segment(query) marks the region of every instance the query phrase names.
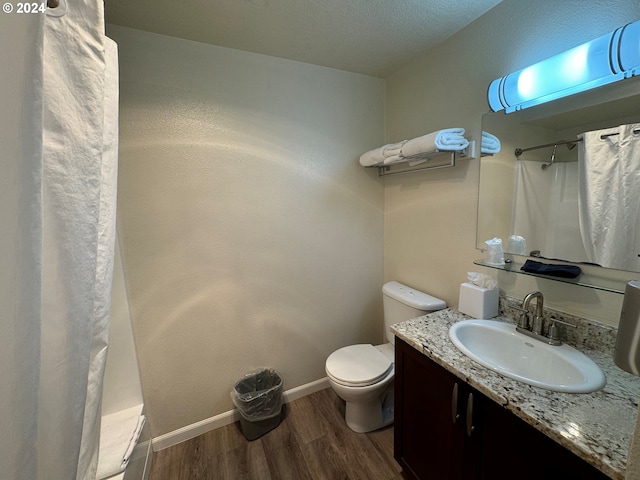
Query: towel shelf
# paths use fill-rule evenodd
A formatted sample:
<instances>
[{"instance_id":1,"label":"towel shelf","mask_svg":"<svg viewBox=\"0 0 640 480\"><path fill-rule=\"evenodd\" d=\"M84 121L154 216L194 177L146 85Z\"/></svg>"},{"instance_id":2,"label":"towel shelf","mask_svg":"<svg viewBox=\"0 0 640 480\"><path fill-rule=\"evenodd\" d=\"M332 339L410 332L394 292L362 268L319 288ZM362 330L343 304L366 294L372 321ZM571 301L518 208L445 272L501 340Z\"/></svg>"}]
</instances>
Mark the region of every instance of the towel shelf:
<instances>
[{"instance_id":1,"label":"towel shelf","mask_svg":"<svg viewBox=\"0 0 640 480\"><path fill-rule=\"evenodd\" d=\"M397 175L454 167L456 164L456 158L467 158L471 159L475 158L475 141L471 141L466 149L458 151L450 151L438 150L410 157L406 157L406 162L387 165L379 165L366 168L378 168L378 177ZM449 162L444 164L441 163L433 165L423 163L429 161L433 158L446 156L449 155ZM420 162L419 164L412 167L408 164L411 162Z\"/></svg>"}]
</instances>

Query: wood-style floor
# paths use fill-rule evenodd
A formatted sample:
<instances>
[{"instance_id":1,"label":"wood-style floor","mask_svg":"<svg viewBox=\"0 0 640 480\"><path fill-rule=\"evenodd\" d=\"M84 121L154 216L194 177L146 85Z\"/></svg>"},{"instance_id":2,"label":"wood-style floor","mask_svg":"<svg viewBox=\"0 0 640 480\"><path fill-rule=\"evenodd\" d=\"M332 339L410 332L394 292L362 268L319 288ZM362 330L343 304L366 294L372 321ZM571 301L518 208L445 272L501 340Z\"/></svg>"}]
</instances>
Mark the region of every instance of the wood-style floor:
<instances>
[{"instance_id":1,"label":"wood-style floor","mask_svg":"<svg viewBox=\"0 0 640 480\"><path fill-rule=\"evenodd\" d=\"M304 397L285 405L287 415L278 427L254 441L247 441L241 431L238 423L218 429L154 454L150 480L239 480L243 479L270 480L314 480L318 479L335 480L359 479L366 480L403 480L399 465L393 459L393 427L388 427L378 431L359 435L347 427L343 418L344 404L330 388Z\"/></svg>"}]
</instances>

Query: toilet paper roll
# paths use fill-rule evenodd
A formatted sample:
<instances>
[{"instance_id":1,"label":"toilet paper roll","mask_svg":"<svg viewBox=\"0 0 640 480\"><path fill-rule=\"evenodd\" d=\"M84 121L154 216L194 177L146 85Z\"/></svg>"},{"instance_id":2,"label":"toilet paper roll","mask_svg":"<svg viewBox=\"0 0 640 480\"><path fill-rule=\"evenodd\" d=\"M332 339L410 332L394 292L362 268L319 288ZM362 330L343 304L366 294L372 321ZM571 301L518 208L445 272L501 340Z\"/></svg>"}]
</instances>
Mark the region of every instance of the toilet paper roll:
<instances>
[{"instance_id":1,"label":"toilet paper roll","mask_svg":"<svg viewBox=\"0 0 640 480\"><path fill-rule=\"evenodd\" d=\"M616 365L622 369L634 374L640 376L640 281L630 281L626 285L618 330L614 355L614 361Z\"/></svg>"}]
</instances>

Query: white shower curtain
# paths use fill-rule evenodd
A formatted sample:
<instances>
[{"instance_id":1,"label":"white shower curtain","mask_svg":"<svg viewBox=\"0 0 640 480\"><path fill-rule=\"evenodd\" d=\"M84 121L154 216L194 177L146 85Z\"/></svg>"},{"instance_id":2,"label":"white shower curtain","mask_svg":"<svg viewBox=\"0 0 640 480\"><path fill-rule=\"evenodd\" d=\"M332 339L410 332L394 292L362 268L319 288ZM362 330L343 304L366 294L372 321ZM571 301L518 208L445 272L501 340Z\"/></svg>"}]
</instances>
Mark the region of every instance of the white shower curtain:
<instances>
[{"instance_id":1,"label":"white shower curtain","mask_svg":"<svg viewBox=\"0 0 640 480\"><path fill-rule=\"evenodd\" d=\"M17 205L17 229L4 232L12 238L7 241L16 257L2 277L4 290L12 276L16 277L15 292L2 291L2 299L12 303L2 337L0 417L3 436L0 469L2 479L94 479L97 463L103 373L107 348L111 282L114 252L117 151L117 56L115 44L104 36L103 4L101 0L67 0L67 14L60 16L43 16L25 27L24 35L32 42L26 52L33 66L33 77L26 76L18 91L3 90L1 95L18 95L22 98L20 114L29 130L20 132L23 138L2 140L30 144L4 157L9 168L4 172L22 185L11 198ZM21 69L19 62L2 67Z\"/></svg>"},{"instance_id":2,"label":"white shower curtain","mask_svg":"<svg viewBox=\"0 0 640 480\"><path fill-rule=\"evenodd\" d=\"M580 185L579 198L580 228L585 249L591 262L610 268L637 271L640 266L638 259L640 252L640 204L637 200L640 196L640 135L633 133L640 128L640 124L631 124L613 128L588 132L580 135L583 140L579 145L579 167Z\"/></svg>"},{"instance_id":3,"label":"white shower curtain","mask_svg":"<svg viewBox=\"0 0 640 480\"><path fill-rule=\"evenodd\" d=\"M518 160L516 164L516 179L514 193L514 201L512 230L526 239L528 250L539 250L542 256L576 262L586 261L587 256L582 245L580 227L578 216L578 162L568 161L556 162L552 167L542 170L540 161Z\"/></svg>"}]
</instances>

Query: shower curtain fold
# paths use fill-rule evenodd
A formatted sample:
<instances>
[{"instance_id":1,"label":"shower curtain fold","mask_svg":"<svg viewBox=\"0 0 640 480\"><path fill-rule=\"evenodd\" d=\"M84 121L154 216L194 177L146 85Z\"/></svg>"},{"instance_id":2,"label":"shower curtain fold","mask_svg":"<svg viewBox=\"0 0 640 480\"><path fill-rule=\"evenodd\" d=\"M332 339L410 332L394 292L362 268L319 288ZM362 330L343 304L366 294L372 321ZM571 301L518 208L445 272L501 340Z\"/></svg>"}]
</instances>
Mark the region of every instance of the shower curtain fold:
<instances>
[{"instance_id":1,"label":"shower curtain fold","mask_svg":"<svg viewBox=\"0 0 640 480\"><path fill-rule=\"evenodd\" d=\"M0 42L0 81L2 87L2 116L0 120L0 157L2 161L2 174L0 178L0 211L2 215L2 227L0 231L0 303L2 307L2 334L0 338L0 379L2 386L0 393L0 428L6 440L0 450L0 471L5 479L37 478L36 448L38 403L37 390L40 360L37 347L40 327L41 204L42 104L38 99L42 80L42 43L44 23L40 15L6 16L1 17Z\"/></svg>"},{"instance_id":2,"label":"shower curtain fold","mask_svg":"<svg viewBox=\"0 0 640 480\"><path fill-rule=\"evenodd\" d=\"M97 224L96 272L93 308L94 314L92 350L89 359L88 383L84 414L83 431L79 459L78 474L77 478L94 478L97 470L100 432L102 385L107 352L115 241L116 191L118 140L118 82L117 49L116 43L105 37L105 65L103 106L102 155L100 167L101 182L99 196L99 206Z\"/></svg>"},{"instance_id":3,"label":"shower curtain fold","mask_svg":"<svg viewBox=\"0 0 640 480\"><path fill-rule=\"evenodd\" d=\"M70 1L67 13L59 17L39 15L24 21L24 35L30 39L23 56L32 71L14 91L3 90L3 96L19 95L22 109L14 118L26 129L17 139L4 138L0 150L8 168L3 173L15 182L22 182L11 196L5 191L0 198L16 203L17 228L2 232L12 240L1 244L13 248L2 253L16 257L6 272L2 271L2 291L13 281L15 292L2 292L3 306L8 314L0 350L2 390L0 397L0 427L14 448L0 454L1 479L74 479L94 480L97 464L103 375L107 348L114 249L117 154L117 56L115 45L104 36L103 2L99 0ZM1 59L13 59L2 68L24 70L20 61L0 50Z\"/></svg>"},{"instance_id":4,"label":"shower curtain fold","mask_svg":"<svg viewBox=\"0 0 640 480\"><path fill-rule=\"evenodd\" d=\"M638 123L613 128L588 132L579 135L583 140L579 145L579 169L580 185L579 198L580 226L583 242L589 261L606 267L624 270L638 270L640 249L640 205L637 201L640 191L640 136L634 135L633 130L639 128Z\"/></svg>"}]
</instances>

